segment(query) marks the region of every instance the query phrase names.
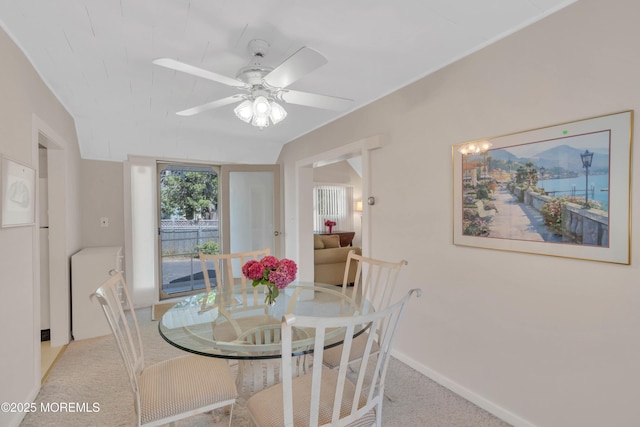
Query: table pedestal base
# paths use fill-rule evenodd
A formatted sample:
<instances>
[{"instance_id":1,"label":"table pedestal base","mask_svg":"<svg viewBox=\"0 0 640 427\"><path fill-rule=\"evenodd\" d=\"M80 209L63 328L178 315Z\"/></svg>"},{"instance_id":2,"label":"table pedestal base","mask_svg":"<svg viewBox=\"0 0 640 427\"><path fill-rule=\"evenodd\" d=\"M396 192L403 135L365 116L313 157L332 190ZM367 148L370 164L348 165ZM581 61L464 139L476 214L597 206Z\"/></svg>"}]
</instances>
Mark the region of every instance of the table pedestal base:
<instances>
[{"instance_id":1,"label":"table pedestal base","mask_svg":"<svg viewBox=\"0 0 640 427\"><path fill-rule=\"evenodd\" d=\"M236 379L236 385L239 392L242 396L247 396L278 383L281 381L281 359L264 359L260 360L238 360L238 373ZM294 368L294 373L297 376L310 372L311 361L312 357L308 355L293 358Z\"/></svg>"}]
</instances>

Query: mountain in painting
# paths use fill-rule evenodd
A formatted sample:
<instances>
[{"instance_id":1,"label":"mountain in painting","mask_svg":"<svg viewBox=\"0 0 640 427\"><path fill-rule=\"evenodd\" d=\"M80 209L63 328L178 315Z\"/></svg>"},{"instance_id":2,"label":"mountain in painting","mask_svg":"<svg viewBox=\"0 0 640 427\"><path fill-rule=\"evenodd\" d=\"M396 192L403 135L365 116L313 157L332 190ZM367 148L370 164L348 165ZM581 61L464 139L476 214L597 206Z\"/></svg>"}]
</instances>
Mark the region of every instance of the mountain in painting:
<instances>
[{"instance_id":1,"label":"mountain in painting","mask_svg":"<svg viewBox=\"0 0 640 427\"><path fill-rule=\"evenodd\" d=\"M491 150L489 155L495 160L509 161L521 164L532 163L537 167L544 166L547 170L556 169L562 169L580 174L584 172L580 155L583 151L567 145L562 145L548 149L527 157L518 157L504 149ZM605 152L595 152L590 171L608 171L609 167L609 155Z\"/></svg>"}]
</instances>

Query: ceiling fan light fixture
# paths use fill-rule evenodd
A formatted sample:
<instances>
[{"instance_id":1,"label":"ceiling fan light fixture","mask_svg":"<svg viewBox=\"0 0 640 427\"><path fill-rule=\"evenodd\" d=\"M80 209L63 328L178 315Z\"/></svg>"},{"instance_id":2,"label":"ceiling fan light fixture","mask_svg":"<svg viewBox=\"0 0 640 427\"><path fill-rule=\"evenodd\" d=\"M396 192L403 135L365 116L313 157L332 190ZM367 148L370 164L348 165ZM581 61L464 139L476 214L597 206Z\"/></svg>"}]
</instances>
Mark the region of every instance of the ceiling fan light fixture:
<instances>
[{"instance_id":1,"label":"ceiling fan light fixture","mask_svg":"<svg viewBox=\"0 0 640 427\"><path fill-rule=\"evenodd\" d=\"M251 122L252 125L261 128L265 128L269 126L269 116L264 114L259 114L256 112L257 113L253 115L253 118Z\"/></svg>"},{"instance_id":2,"label":"ceiling fan light fixture","mask_svg":"<svg viewBox=\"0 0 640 427\"><path fill-rule=\"evenodd\" d=\"M257 96L254 101L253 107L254 109L254 114L258 114L267 116L270 114L271 110L271 106L267 98L263 96Z\"/></svg>"},{"instance_id":3,"label":"ceiling fan light fixture","mask_svg":"<svg viewBox=\"0 0 640 427\"><path fill-rule=\"evenodd\" d=\"M237 106L234 110L234 112L239 119L247 123L250 123L254 114L253 113L253 102L250 100L245 100Z\"/></svg>"},{"instance_id":4,"label":"ceiling fan light fixture","mask_svg":"<svg viewBox=\"0 0 640 427\"><path fill-rule=\"evenodd\" d=\"M248 99L240 103L234 110L235 115L241 120L252 125L261 128L269 127L271 121L274 125L280 122L286 118L287 114L286 110L279 104L274 101L269 99L263 95L259 95L253 99Z\"/></svg>"},{"instance_id":5,"label":"ceiling fan light fixture","mask_svg":"<svg viewBox=\"0 0 640 427\"><path fill-rule=\"evenodd\" d=\"M286 118L287 114L286 110L279 104L273 101L271 101L270 106L271 106L271 110L270 117L274 125L280 122Z\"/></svg>"}]
</instances>

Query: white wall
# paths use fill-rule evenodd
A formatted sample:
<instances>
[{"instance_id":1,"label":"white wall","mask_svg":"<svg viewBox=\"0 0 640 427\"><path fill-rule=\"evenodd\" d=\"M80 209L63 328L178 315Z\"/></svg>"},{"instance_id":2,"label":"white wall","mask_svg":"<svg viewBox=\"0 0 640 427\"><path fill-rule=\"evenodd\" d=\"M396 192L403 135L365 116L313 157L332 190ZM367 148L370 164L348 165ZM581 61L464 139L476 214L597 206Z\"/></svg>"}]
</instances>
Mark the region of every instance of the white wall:
<instances>
[{"instance_id":1,"label":"white wall","mask_svg":"<svg viewBox=\"0 0 640 427\"><path fill-rule=\"evenodd\" d=\"M284 168L286 198L287 240L296 251L295 182L297 162L377 134L383 147L371 153L371 189L377 204L370 209L372 256L385 259L405 258L410 262L402 274L397 296L418 285L425 291L421 299L411 303L396 345L402 359L515 425L559 426L638 426L637 398L640 381L640 309L639 256L634 252L629 266L456 246L452 245L451 148L453 144L626 110L640 110L640 52L636 43L640 38L640 3L633 0L582 0L511 36L335 122L286 145L279 159ZM639 188L632 187L632 209L638 209ZM633 170L640 166L638 154L633 153ZM632 236L632 247L640 244L637 233Z\"/></svg>"},{"instance_id":2,"label":"white wall","mask_svg":"<svg viewBox=\"0 0 640 427\"><path fill-rule=\"evenodd\" d=\"M81 221L82 227L82 239L83 247L98 246L119 246L124 247L124 203L123 164L119 162L88 160L81 160L81 167L80 196L83 208ZM103 217L108 219L108 227L102 227L100 221Z\"/></svg>"},{"instance_id":3,"label":"white wall","mask_svg":"<svg viewBox=\"0 0 640 427\"><path fill-rule=\"evenodd\" d=\"M68 275L68 257L80 247L80 240L77 180L79 153L73 120L43 83L22 53L4 32L0 29L0 55L2 62L0 75L0 154L38 169L37 130L46 125L47 129L53 129L62 142L69 143L64 148L64 157L67 199L60 201L65 206L64 249L58 256L63 258L63 268ZM39 389L40 381L40 362L39 355L40 327L39 282L37 276L39 269L38 227L30 226L0 229L0 326L0 343L0 402L28 402L34 399ZM24 414L0 412L0 425L17 425ZM34 134L34 123L38 125ZM60 297L52 294L52 299Z\"/></svg>"}]
</instances>

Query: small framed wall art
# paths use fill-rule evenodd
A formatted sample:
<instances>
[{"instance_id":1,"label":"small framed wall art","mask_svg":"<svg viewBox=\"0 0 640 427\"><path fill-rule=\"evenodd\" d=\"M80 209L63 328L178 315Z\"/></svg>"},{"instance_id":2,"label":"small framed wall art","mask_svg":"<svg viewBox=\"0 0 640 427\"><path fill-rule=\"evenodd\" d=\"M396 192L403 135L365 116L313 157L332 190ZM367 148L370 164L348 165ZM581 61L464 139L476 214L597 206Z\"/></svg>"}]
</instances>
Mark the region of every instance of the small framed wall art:
<instances>
[{"instance_id":1,"label":"small framed wall art","mask_svg":"<svg viewBox=\"0 0 640 427\"><path fill-rule=\"evenodd\" d=\"M0 204L1 210L0 223L1 227L9 227L35 225L35 170L27 166L3 156L1 158L1 172L0 176L1 192Z\"/></svg>"}]
</instances>

